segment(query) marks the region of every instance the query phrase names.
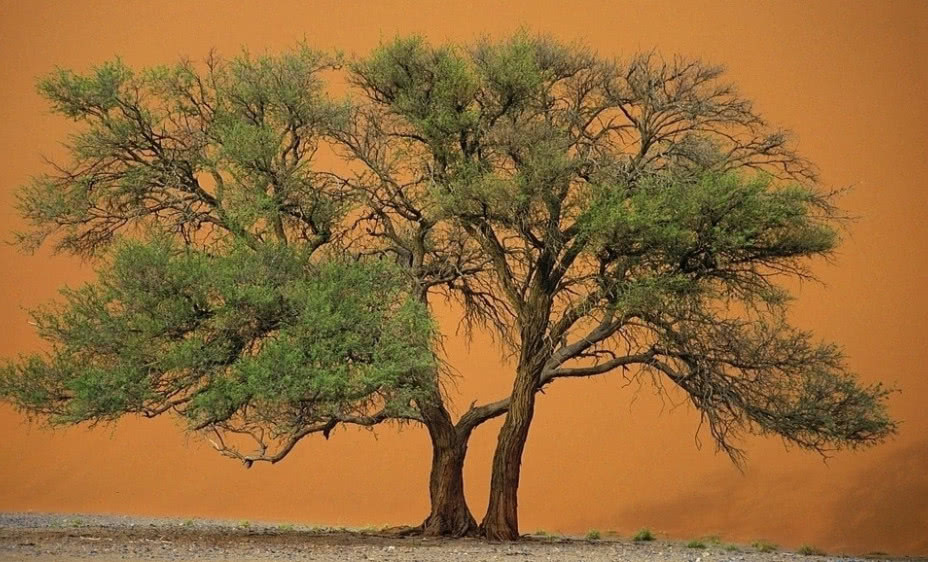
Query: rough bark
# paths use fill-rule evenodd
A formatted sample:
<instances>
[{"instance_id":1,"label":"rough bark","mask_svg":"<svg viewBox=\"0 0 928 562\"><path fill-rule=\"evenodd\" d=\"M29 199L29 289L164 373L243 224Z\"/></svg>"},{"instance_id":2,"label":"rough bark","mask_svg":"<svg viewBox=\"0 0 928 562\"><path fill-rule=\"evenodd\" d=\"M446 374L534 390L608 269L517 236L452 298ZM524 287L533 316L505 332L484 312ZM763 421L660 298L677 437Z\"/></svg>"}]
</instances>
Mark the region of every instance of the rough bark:
<instances>
[{"instance_id":1,"label":"rough bark","mask_svg":"<svg viewBox=\"0 0 928 562\"><path fill-rule=\"evenodd\" d=\"M490 540L515 540L519 539L518 512L518 490L522 455L534 412L536 385L534 377L527 373L520 372L515 383L508 413L499 435L492 466L491 486L488 509L480 528L482 533Z\"/></svg>"},{"instance_id":2,"label":"rough bark","mask_svg":"<svg viewBox=\"0 0 928 562\"><path fill-rule=\"evenodd\" d=\"M467 505L464 493L463 474L463 465L466 454L469 432L463 435L456 431L449 414L440 401L421 408L432 443L433 454L429 485L431 506L429 515L421 525L423 534L431 536L442 536L461 537L475 534L477 530L476 521Z\"/></svg>"}]
</instances>

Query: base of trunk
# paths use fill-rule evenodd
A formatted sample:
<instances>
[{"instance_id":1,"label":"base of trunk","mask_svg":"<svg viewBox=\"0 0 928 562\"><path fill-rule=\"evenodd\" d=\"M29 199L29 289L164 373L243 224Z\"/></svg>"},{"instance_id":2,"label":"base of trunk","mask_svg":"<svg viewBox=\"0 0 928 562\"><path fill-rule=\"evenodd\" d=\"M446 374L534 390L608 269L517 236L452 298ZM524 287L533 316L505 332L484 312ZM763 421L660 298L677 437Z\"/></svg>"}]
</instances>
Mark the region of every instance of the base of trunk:
<instances>
[{"instance_id":1,"label":"base of trunk","mask_svg":"<svg viewBox=\"0 0 928 562\"><path fill-rule=\"evenodd\" d=\"M521 538L518 530L509 524L504 523L500 524L494 523L484 520L479 529L480 536L493 541L516 541Z\"/></svg>"},{"instance_id":2,"label":"base of trunk","mask_svg":"<svg viewBox=\"0 0 928 562\"><path fill-rule=\"evenodd\" d=\"M430 515L420 526L421 531L424 536L461 537L470 537L479 535L476 521L466 506L461 509L455 510L451 513L435 514Z\"/></svg>"}]
</instances>

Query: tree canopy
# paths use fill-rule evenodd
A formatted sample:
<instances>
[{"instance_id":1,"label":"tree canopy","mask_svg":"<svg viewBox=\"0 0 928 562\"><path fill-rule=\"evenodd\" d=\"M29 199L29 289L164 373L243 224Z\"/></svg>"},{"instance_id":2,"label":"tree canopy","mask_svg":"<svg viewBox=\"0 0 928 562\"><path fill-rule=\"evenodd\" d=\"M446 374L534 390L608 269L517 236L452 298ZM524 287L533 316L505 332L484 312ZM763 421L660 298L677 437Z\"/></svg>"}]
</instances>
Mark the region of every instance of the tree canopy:
<instances>
[{"instance_id":1,"label":"tree canopy","mask_svg":"<svg viewBox=\"0 0 928 562\"><path fill-rule=\"evenodd\" d=\"M348 196L322 173L314 171L312 159L323 133L339 113L338 104L326 99L319 74L335 65L335 60L305 46L284 55L253 57L246 53L228 61L211 55L202 71L189 62L137 72L116 60L82 75L60 69L41 81L38 88L57 112L84 125L68 144L72 160L19 191L19 209L34 227L18 237L27 250L52 237L57 250L100 259L97 282L63 292L63 302L33 312L34 324L52 349L6 365L0 372L0 393L26 411L46 415L52 423L111 421L132 412L150 417L170 411L184 416L193 430L208 430L217 449L250 465L254 460L278 461L304 436L347 423L369 426L388 420L417 419L412 404L431 391L435 329L427 309L414 298L402 270L384 261L355 258L327 247L350 207ZM258 452L250 453L237 435L253 440Z\"/></svg>"},{"instance_id":2,"label":"tree canopy","mask_svg":"<svg viewBox=\"0 0 928 562\"><path fill-rule=\"evenodd\" d=\"M415 211L378 217L388 233L398 217L422 232L424 223L447 221L480 249L488 262L479 273L451 283L472 318L494 327L518 361L512 395L498 404L508 409L494 460L490 507L482 528L491 538L517 538L516 496L522 452L533 415L535 393L556 378L603 375L620 367L669 381L685 392L708 425L716 444L739 462L742 454L734 439L742 432L774 433L799 446L819 451L877 443L895 429L883 406L888 390L880 385L860 386L837 347L789 326L786 315L789 298L783 279L811 279L810 258L828 256L838 243L840 216L832 193L819 187L813 167L793 150L787 132L769 126L733 88L720 80L722 69L696 60L649 53L608 61L585 49L527 33L497 42L482 40L470 46L431 46L421 38L403 38L384 45L350 68L367 104L358 113L375 140L346 142L376 177L406 178L399 204Z\"/></svg>"},{"instance_id":3,"label":"tree canopy","mask_svg":"<svg viewBox=\"0 0 928 562\"><path fill-rule=\"evenodd\" d=\"M370 426L389 420L421 422L432 440L431 511L421 528L425 533L461 535L478 531L463 494L463 464L471 432L486 420L505 415L494 456L489 507L480 530L492 539L518 538L517 489L537 393L557 379L605 375L620 370L678 388L698 411L717 447L741 463L739 435L769 434L818 452L877 444L896 431L886 409L887 387L860 383L837 346L789 324L787 280L814 279L813 259L830 256L839 243L842 218L834 192L820 186L813 166L796 152L788 133L767 123L712 64L683 57L664 58L653 52L610 60L580 46L522 32L503 40L433 46L421 37L398 38L347 62L304 46L280 55L217 57L137 72L116 60L83 75L59 69L38 86L57 112L82 124L69 145L71 161L19 190L19 209L31 225L18 239L29 250L50 239L57 250L101 260L98 281L63 293L64 303L35 311L35 323L52 350L8 363L0 369L0 397L61 424L176 411L196 430L208 431L219 452L250 463L281 460L301 438L345 424ZM467 327L491 330L515 363L512 392L488 404L473 404L455 420L443 389L436 329L428 309L435 294L457 300ZM322 81L329 73L346 77L350 92L344 100L333 100ZM341 161L322 168L313 157L324 147ZM257 452L242 451L241 436L257 443Z\"/></svg>"}]
</instances>

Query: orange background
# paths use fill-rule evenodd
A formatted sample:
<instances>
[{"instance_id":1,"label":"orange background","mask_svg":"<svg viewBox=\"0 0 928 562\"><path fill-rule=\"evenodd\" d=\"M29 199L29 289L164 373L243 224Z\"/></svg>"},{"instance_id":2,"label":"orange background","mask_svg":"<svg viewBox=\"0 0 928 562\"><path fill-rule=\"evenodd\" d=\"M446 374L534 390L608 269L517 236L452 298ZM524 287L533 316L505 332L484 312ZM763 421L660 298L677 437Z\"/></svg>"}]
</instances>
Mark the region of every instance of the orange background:
<instances>
[{"instance_id":1,"label":"orange background","mask_svg":"<svg viewBox=\"0 0 928 562\"><path fill-rule=\"evenodd\" d=\"M28 2L0 1L0 231L5 239L19 221L12 207L14 188L44 169L39 155L58 156L69 124L50 114L34 90L34 80L57 65L81 70L118 54L133 67L172 62L182 55L201 59L213 46L230 55L244 45L253 51L285 49L304 37L315 46L361 53L398 33L423 32L436 42L510 33L521 26L569 40L580 38L608 56L645 48L697 56L727 65L730 77L771 121L794 129L804 154L817 163L830 186L856 186L842 206L861 219L852 225L835 263L816 267L826 285L803 285L795 309L795 322L846 346L852 366L868 381L880 379L901 387L890 403L893 414L904 421L897 439L873 450L837 455L826 464L817 456L785 449L777 439L749 440L750 461L743 475L707 444L700 451L693 445L697 417L689 407L660 402L649 387L624 386L620 377L558 383L542 396L525 455L520 505L522 530L580 533L592 528L630 533L643 525L681 539L712 533L745 543L762 537L791 547L807 542L832 551L928 554L928 417L925 413L928 311L925 295L928 237L928 103L928 2L703 3L617 2L177 2ZM336 525L417 523L426 513L429 448L424 430L381 428L375 433L341 431L331 440L307 439L282 464L245 469L183 434L177 422L128 420L113 427L49 432L27 424L7 407L0 407L0 510L131 513L283 520ZM39 348L24 310L54 297L59 286L89 278L90 270L72 259L41 252L32 258L0 245L0 358ZM455 397L461 410L475 399L493 399L506 391L511 379L495 347L480 337L468 348L454 333L454 312L444 310L452 362L462 370ZM478 518L483 514L497 424L481 427L474 436L465 475L470 504Z\"/></svg>"}]
</instances>

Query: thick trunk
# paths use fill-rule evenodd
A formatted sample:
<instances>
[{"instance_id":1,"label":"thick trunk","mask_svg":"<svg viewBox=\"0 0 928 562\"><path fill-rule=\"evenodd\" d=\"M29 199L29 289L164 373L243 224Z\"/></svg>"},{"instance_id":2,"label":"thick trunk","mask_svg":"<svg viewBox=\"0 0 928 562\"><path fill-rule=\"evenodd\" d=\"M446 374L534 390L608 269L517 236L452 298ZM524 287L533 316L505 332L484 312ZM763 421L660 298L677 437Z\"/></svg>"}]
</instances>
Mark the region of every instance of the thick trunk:
<instances>
[{"instance_id":1,"label":"thick trunk","mask_svg":"<svg viewBox=\"0 0 928 562\"><path fill-rule=\"evenodd\" d=\"M480 528L487 538L493 540L515 540L519 539L518 512L518 490L522 455L534 412L535 398L535 379L527 373L520 372L515 383L507 417L499 434L493 461L489 505L486 515Z\"/></svg>"},{"instance_id":2,"label":"thick trunk","mask_svg":"<svg viewBox=\"0 0 928 562\"><path fill-rule=\"evenodd\" d=\"M431 507L429 515L422 524L422 530L424 535L461 537L474 534L477 530L477 524L467 505L464 493L463 474L463 465L467 448L467 435L459 435L451 422L450 416L444 406L439 403L422 409L433 445L433 456L430 477L430 495Z\"/></svg>"},{"instance_id":3,"label":"thick trunk","mask_svg":"<svg viewBox=\"0 0 928 562\"><path fill-rule=\"evenodd\" d=\"M447 536L458 537L472 535L477 531L477 524L466 503L463 484L463 466L466 450L466 442L460 442L447 447L433 447L433 458L430 483L431 512L422 525L423 534L431 536Z\"/></svg>"}]
</instances>

